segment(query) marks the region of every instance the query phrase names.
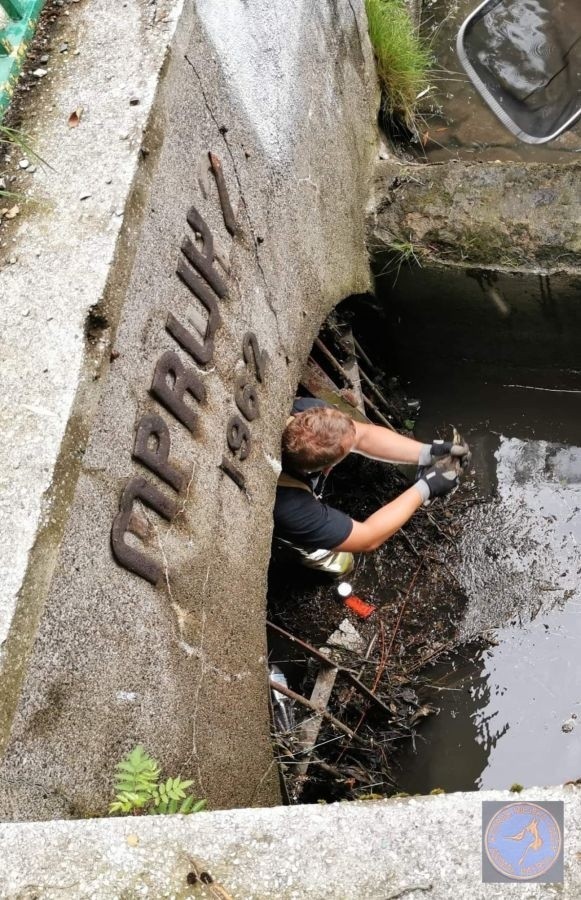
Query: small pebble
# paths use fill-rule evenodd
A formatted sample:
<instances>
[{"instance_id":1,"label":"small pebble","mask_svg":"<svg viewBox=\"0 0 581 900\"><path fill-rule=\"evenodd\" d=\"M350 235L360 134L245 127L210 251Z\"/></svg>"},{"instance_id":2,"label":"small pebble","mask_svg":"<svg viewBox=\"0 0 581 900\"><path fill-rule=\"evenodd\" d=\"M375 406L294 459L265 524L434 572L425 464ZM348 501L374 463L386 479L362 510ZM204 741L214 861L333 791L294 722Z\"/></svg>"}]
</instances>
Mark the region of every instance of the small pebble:
<instances>
[{"instance_id":1,"label":"small pebble","mask_svg":"<svg viewBox=\"0 0 581 900\"><path fill-rule=\"evenodd\" d=\"M73 54L74 56L78 56L80 54L80 50L76 49L78 50L73 51Z\"/></svg>"},{"instance_id":2,"label":"small pebble","mask_svg":"<svg viewBox=\"0 0 581 900\"><path fill-rule=\"evenodd\" d=\"M82 201L91 198L92 194L90 193L84 193L86 194L82 194L79 199Z\"/></svg>"},{"instance_id":3,"label":"small pebble","mask_svg":"<svg viewBox=\"0 0 581 900\"><path fill-rule=\"evenodd\" d=\"M8 261L10 265L12 265L16 264L17 260L17 257L15 256L11 256Z\"/></svg>"},{"instance_id":4,"label":"small pebble","mask_svg":"<svg viewBox=\"0 0 581 900\"><path fill-rule=\"evenodd\" d=\"M29 174L33 174L35 173L37 168L36 165L30 165L27 170Z\"/></svg>"},{"instance_id":5,"label":"small pebble","mask_svg":"<svg viewBox=\"0 0 581 900\"><path fill-rule=\"evenodd\" d=\"M33 76L39 79L44 77L48 74L48 70L42 68L38 68L32 72Z\"/></svg>"},{"instance_id":6,"label":"small pebble","mask_svg":"<svg viewBox=\"0 0 581 900\"><path fill-rule=\"evenodd\" d=\"M30 164L29 160L25 158L24 158L19 161L19 167L24 170L29 168Z\"/></svg>"},{"instance_id":7,"label":"small pebble","mask_svg":"<svg viewBox=\"0 0 581 900\"><path fill-rule=\"evenodd\" d=\"M59 52L62 53L67 52L69 48L69 46L67 42L63 42L59 47Z\"/></svg>"},{"instance_id":8,"label":"small pebble","mask_svg":"<svg viewBox=\"0 0 581 900\"><path fill-rule=\"evenodd\" d=\"M109 185L112 184L112 179L111 177L107 177L109 178L105 179L105 184Z\"/></svg>"},{"instance_id":9,"label":"small pebble","mask_svg":"<svg viewBox=\"0 0 581 900\"><path fill-rule=\"evenodd\" d=\"M49 55L47 54L43 54L40 58L40 62L43 63L48 63L49 59Z\"/></svg>"},{"instance_id":10,"label":"small pebble","mask_svg":"<svg viewBox=\"0 0 581 900\"><path fill-rule=\"evenodd\" d=\"M140 101L138 97L132 97L129 102L131 106L135 106L139 104Z\"/></svg>"}]
</instances>

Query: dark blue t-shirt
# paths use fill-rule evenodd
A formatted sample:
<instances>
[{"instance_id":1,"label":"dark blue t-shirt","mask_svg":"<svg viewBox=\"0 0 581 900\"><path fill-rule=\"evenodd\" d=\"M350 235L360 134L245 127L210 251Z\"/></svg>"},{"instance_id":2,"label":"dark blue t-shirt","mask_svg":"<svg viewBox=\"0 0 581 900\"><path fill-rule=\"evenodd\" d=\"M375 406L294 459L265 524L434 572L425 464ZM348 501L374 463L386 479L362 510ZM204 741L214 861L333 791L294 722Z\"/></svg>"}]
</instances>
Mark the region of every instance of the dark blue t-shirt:
<instances>
[{"instance_id":1,"label":"dark blue t-shirt","mask_svg":"<svg viewBox=\"0 0 581 900\"><path fill-rule=\"evenodd\" d=\"M309 550L322 549L333 549L342 543L351 533L353 526L352 519L344 513L322 502L319 498L323 489L325 478L320 472L299 478L312 488L317 496L297 487L277 487L274 511L274 535ZM329 405L322 401L308 398L298 398L293 405L292 413L296 414L312 407L324 407Z\"/></svg>"}]
</instances>

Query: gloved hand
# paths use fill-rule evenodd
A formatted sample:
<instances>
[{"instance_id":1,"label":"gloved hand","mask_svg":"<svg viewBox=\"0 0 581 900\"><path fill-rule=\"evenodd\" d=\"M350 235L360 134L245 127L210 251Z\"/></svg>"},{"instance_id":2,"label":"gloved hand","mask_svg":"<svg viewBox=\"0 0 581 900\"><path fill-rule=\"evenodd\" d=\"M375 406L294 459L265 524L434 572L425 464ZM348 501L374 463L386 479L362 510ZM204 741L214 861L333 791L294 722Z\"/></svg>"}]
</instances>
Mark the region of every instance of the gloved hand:
<instances>
[{"instance_id":1,"label":"gloved hand","mask_svg":"<svg viewBox=\"0 0 581 900\"><path fill-rule=\"evenodd\" d=\"M469 447L466 443L456 444L452 442L440 440L435 440L430 444L423 444L420 452L418 462L418 466L430 466L443 457L448 455L459 458L462 467L466 467L469 463L470 459L470 452Z\"/></svg>"},{"instance_id":2,"label":"gloved hand","mask_svg":"<svg viewBox=\"0 0 581 900\"><path fill-rule=\"evenodd\" d=\"M449 466L433 466L424 470L413 486L417 489L426 505L435 497L442 496L453 490L458 486L459 480L458 470L452 461Z\"/></svg>"}]
</instances>

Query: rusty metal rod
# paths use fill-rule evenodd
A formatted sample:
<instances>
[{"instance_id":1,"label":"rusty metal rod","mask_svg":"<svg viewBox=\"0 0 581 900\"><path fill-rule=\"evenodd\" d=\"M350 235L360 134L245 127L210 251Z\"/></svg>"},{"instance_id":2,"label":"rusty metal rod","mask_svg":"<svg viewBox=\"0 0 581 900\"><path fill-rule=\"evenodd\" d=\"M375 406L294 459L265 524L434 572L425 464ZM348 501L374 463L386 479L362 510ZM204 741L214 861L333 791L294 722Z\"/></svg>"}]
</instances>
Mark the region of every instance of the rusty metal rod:
<instances>
[{"instance_id":1,"label":"rusty metal rod","mask_svg":"<svg viewBox=\"0 0 581 900\"><path fill-rule=\"evenodd\" d=\"M287 687L272 679L269 679L271 689L280 693L297 702L312 711L326 719L336 728L342 732L355 742L365 747L369 745L362 739L358 736L347 726L338 720L323 707L316 704Z\"/></svg>"},{"instance_id":2,"label":"rusty metal rod","mask_svg":"<svg viewBox=\"0 0 581 900\"><path fill-rule=\"evenodd\" d=\"M353 336L354 345L357 353L371 370L372 372L377 370L377 368L372 362L368 356L355 336Z\"/></svg>"},{"instance_id":3,"label":"rusty metal rod","mask_svg":"<svg viewBox=\"0 0 581 900\"><path fill-rule=\"evenodd\" d=\"M216 181L224 222L227 229L232 236L236 236L240 230L233 210L231 205L220 159L215 154L210 151L209 154L210 165Z\"/></svg>"},{"instance_id":4,"label":"rusty metal rod","mask_svg":"<svg viewBox=\"0 0 581 900\"><path fill-rule=\"evenodd\" d=\"M365 405L369 407L377 418L384 424L384 426L395 432L396 430L394 426L385 417L380 411L374 403L363 393L363 398Z\"/></svg>"},{"instance_id":5,"label":"rusty metal rod","mask_svg":"<svg viewBox=\"0 0 581 900\"><path fill-rule=\"evenodd\" d=\"M343 377L347 384L352 389L356 389L353 381L343 366L339 363L331 352L319 338L315 338L315 345L324 355L339 374ZM369 377L360 369L360 374L375 396L383 404L385 408L391 412L392 408L384 396L377 388ZM393 431L397 431L394 427L371 400L362 393L364 402L375 414L386 427Z\"/></svg>"},{"instance_id":6,"label":"rusty metal rod","mask_svg":"<svg viewBox=\"0 0 581 900\"><path fill-rule=\"evenodd\" d=\"M375 397L379 400L388 411L393 411L393 407L382 393L376 386L374 383L366 374L361 368L360 370L360 374L363 379L373 393Z\"/></svg>"},{"instance_id":7,"label":"rusty metal rod","mask_svg":"<svg viewBox=\"0 0 581 900\"><path fill-rule=\"evenodd\" d=\"M336 370L344 379L349 387L353 390L354 386L352 380L347 372L321 340L320 338L316 338L314 344L320 350Z\"/></svg>"}]
</instances>

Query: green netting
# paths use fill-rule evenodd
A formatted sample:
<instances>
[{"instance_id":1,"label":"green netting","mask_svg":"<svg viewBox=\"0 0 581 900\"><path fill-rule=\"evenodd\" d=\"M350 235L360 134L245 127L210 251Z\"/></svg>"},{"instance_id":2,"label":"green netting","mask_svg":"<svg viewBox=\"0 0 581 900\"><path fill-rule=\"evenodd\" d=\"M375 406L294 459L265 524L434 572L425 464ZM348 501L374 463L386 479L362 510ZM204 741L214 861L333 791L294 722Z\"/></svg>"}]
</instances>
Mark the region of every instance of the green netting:
<instances>
[{"instance_id":1,"label":"green netting","mask_svg":"<svg viewBox=\"0 0 581 900\"><path fill-rule=\"evenodd\" d=\"M17 79L23 63L28 43L33 35L44 0L0 0L0 121L11 99Z\"/></svg>"}]
</instances>

